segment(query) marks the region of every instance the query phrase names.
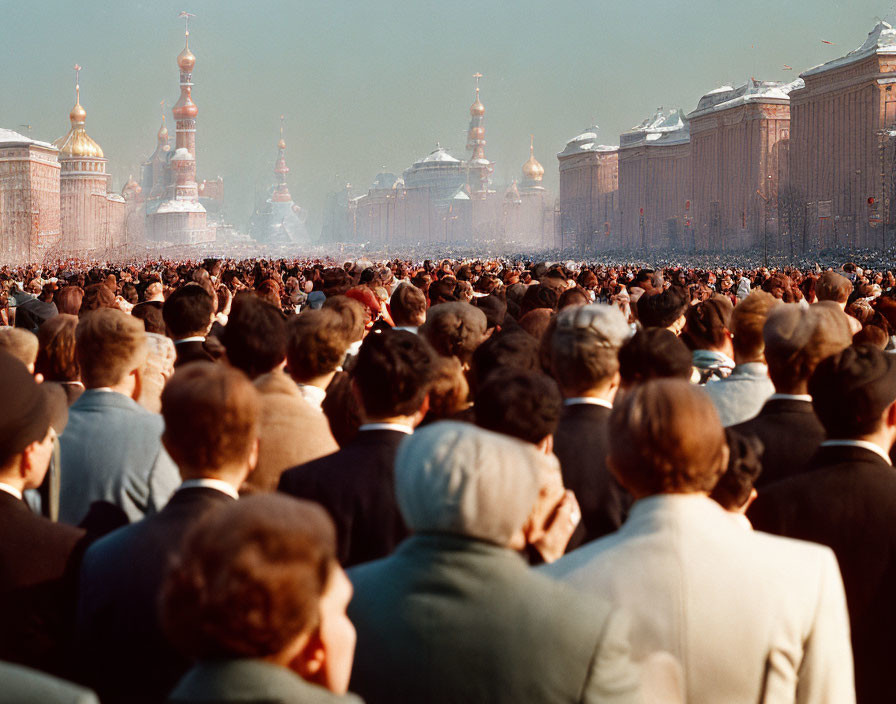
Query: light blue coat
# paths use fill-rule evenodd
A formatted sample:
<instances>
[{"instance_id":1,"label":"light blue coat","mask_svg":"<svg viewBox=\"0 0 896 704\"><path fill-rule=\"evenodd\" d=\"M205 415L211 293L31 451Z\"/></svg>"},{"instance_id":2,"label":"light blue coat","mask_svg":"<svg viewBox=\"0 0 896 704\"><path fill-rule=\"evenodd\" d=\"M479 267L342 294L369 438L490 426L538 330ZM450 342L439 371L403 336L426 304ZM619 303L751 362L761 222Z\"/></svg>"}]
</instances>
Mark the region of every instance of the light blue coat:
<instances>
[{"instance_id":1,"label":"light blue coat","mask_svg":"<svg viewBox=\"0 0 896 704\"><path fill-rule=\"evenodd\" d=\"M162 417L148 411L123 394L110 391L88 390L70 407L68 423L60 439L61 457L60 522L78 524L86 515L92 502L103 500L120 507L132 523L162 508L181 481L178 470L162 446L161 440L164 424Z\"/></svg>"}]
</instances>

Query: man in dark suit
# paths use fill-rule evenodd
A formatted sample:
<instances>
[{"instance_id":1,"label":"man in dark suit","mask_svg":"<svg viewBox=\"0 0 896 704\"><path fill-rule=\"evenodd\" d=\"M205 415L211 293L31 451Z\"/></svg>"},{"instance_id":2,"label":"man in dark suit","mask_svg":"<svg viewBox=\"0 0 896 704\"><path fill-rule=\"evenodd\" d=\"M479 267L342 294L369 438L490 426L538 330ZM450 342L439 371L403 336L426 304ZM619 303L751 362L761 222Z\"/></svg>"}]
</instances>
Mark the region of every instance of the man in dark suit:
<instances>
[{"instance_id":1,"label":"man in dark suit","mask_svg":"<svg viewBox=\"0 0 896 704\"><path fill-rule=\"evenodd\" d=\"M581 508L583 529L572 536L568 550L617 530L625 520L631 499L612 476L606 465L608 446L608 421L620 380L618 350L630 335L630 329L618 307L592 304L563 310L557 317L557 325L550 342L552 371L565 398L564 407L554 439L554 451L560 460L564 485L574 493Z\"/></svg>"},{"instance_id":2,"label":"man in dark suit","mask_svg":"<svg viewBox=\"0 0 896 704\"><path fill-rule=\"evenodd\" d=\"M486 431L467 423L441 422L423 428L401 445L395 464L397 501L413 534L392 555L348 571L355 590L348 612L358 634L350 688L370 704L446 704L460 701L468 704L608 702L639 702L639 673L630 660L627 628L619 613L602 600L583 596L570 588L530 569L518 553L532 537L533 517L541 512L542 494L559 472L556 459L519 440Z\"/></svg>"},{"instance_id":3,"label":"man in dark suit","mask_svg":"<svg viewBox=\"0 0 896 704\"><path fill-rule=\"evenodd\" d=\"M55 438L55 430L51 423L54 415L65 414L65 398L61 391L37 384L24 365L6 352L0 351L0 377L3 381L4 402L0 407L0 556L0 660L6 660L57 673L61 672L63 643L71 634L71 617L74 609L75 575L84 537L84 531L70 526L54 523L32 512L23 499L23 492L41 485L48 468Z\"/></svg>"},{"instance_id":4,"label":"man in dark suit","mask_svg":"<svg viewBox=\"0 0 896 704\"><path fill-rule=\"evenodd\" d=\"M841 351L851 344L851 336L846 317L835 303L819 303L804 309L795 304L780 305L771 310L763 330L763 334L768 372L776 391L765 403L756 418L732 426L734 430L744 435L757 438L763 444L762 471L756 482L757 490L783 479L805 471L808 461L825 437L825 430L813 411L812 398L808 391L809 378L820 361Z\"/></svg>"},{"instance_id":5,"label":"man in dark suit","mask_svg":"<svg viewBox=\"0 0 896 704\"><path fill-rule=\"evenodd\" d=\"M216 301L200 284L192 283L175 290L164 303L162 313L168 333L174 342L176 353L175 368L193 361L214 361L217 357L209 347L206 339L214 321Z\"/></svg>"},{"instance_id":6,"label":"man in dark suit","mask_svg":"<svg viewBox=\"0 0 896 704\"><path fill-rule=\"evenodd\" d=\"M352 373L353 383L365 417L357 435L337 452L288 470L280 477L279 490L296 497L316 501L328 510L337 528L337 556L344 567L387 556L406 535L406 529L395 502L394 493L393 461L399 445L425 415L428 407L428 393L433 377L432 350L423 338L407 331L384 331L368 335L361 347Z\"/></svg>"},{"instance_id":7,"label":"man in dark suit","mask_svg":"<svg viewBox=\"0 0 896 704\"><path fill-rule=\"evenodd\" d=\"M896 356L865 345L850 348L820 363L809 383L815 410L828 436L808 463L808 471L760 490L748 514L756 529L831 546L837 556L844 583L850 616L858 702L883 702L892 700L891 655L892 634L896 631L896 529L896 475L888 455L896 439Z\"/></svg>"},{"instance_id":8,"label":"man in dark suit","mask_svg":"<svg viewBox=\"0 0 896 704\"><path fill-rule=\"evenodd\" d=\"M98 691L104 703L161 701L190 665L168 643L161 631L157 614L157 600L166 569L177 555L185 532L205 514L238 498L237 489L252 469L257 457L259 402L255 389L242 372L223 366L197 362L178 371L162 393L162 413L165 420L164 445L179 468L183 483L160 512L110 534L87 550L81 571L76 630L77 656L84 682Z\"/></svg>"}]
</instances>

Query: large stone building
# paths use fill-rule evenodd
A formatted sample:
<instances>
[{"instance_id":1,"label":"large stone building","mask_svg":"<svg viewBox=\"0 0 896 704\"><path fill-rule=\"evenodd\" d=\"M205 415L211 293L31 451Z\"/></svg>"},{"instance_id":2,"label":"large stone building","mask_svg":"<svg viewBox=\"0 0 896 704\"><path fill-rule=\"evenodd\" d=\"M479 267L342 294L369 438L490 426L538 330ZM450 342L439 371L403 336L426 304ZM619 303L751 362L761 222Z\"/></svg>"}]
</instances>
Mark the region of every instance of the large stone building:
<instances>
[{"instance_id":1,"label":"large stone building","mask_svg":"<svg viewBox=\"0 0 896 704\"><path fill-rule=\"evenodd\" d=\"M778 248L778 195L780 184L787 179L790 124L790 92L802 85L801 81L788 84L751 80L739 87L723 86L703 96L694 112L689 115L693 174L692 198L694 235L697 249L727 250L748 248L768 243L773 248Z\"/></svg>"},{"instance_id":2,"label":"large stone building","mask_svg":"<svg viewBox=\"0 0 896 704\"><path fill-rule=\"evenodd\" d=\"M453 243L491 243L541 248L554 246L555 220L553 200L542 184L544 169L534 157L534 145L530 145L530 158L524 165L521 181L499 190L492 183L494 165L485 155L484 105L481 101L478 76L467 134L467 159L459 159L437 144L436 149L407 168L400 177L388 172L380 173L366 193L353 198L348 187L328 199L323 235L323 240L364 242L380 247Z\"/></svg>"},{"instance_id":3,"label":"large stone building","mask_svg":"<svg viewBox=\"0 0 896 704\"><path fill-rule=\"evenodd\" d=\"M691 150L689 124L681 110L671 110L667 113L660 109L636 127L620 135L619 156L619 237L610 239L614 248L631 249L680 248L686 245L687 224L685 218L691 187Z\"/></svg>"},{"instance_id":4,"label":"large stone building","mask_svg":"<svg viewBox=\"0 0 896 704\"><path fill-rule=\"evenodd\" d=\"M793 239L789 244L799 249L831 246L888 247L893 245L892 230L894 225L896 152L893 148L896 124L896 30L884 21L875 26L862 46L842 57L813 68L800 75L806 84L791 93L790 181L782 199L782 215Z\"/></svg>"},{"instance_id":5,"label":"large stone building","mask_svg":"<svg viewBox=\"0 0 896 704\"><path fill-rule=\"evenodd\" d=\"M557 246L564 248L574 248L581 252L588 252L608 248L614 237L618 238L619 225L618 220L618 146L600 144L598 137L599 128L595 125L569 141L563 151L558 154L560 183L559 190L560 221Z\"/></svg>"},{"instance_id":6,"label":"large stone building","mask_svg":"<svg viewBox=\"0 0 896 704\"><path fill-rule=\"evenodd\" d=\"M42 260L45 254L57 245L61 237L60 214L60 170L58 150L49 143L34 140L10 130L0 128L0 264L18 264Z\"/></svg>"}]
</instances>

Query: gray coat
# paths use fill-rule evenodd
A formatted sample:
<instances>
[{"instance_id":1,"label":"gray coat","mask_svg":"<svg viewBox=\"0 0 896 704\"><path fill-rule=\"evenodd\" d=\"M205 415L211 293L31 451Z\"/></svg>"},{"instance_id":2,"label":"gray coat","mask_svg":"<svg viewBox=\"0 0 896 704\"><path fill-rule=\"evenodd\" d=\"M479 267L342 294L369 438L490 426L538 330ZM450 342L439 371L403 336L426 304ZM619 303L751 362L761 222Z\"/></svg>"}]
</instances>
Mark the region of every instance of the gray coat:
<instances>
[{"instance_id":1,"label":"gray coat","mask_svg":"<svg viewBox=\"0 0 896 704\"><path fill-rule=\"evenodd\" d=\"M91 389L84 392L70 408L68 424L60 439L61 452L60 521L76 525L83 519L94 501L107 501L121 508L132 523L164 506L181 481L178 470L162 446L161 440L164 424L161 416L149 412L121 393Z\"/></svg>"},{"instance_id":2,"label":"gray coat","mask_svg":"<svg viewBox=\"0 0 896 704\"><path fill-rule=\"evenodd\" d=\"M309 683L285 668L261 660L239 659L235 660L201 662L194 666L181 680L169 696L168 701L172 704L223 704L231 702L245 704L362 704L361 700L352 695L338 696L321 687Z\"/></svg>"},{"instance_id":3,"label":"gray coat","mask_svg":"<svg viewBox=\"0 0 896 704\"><path fill-rule=\"evenodd\" d=\"M640 674L629 658L626 620L602 600L584 596L529 569L519 554L491 543L447 534L418 534L403 542L392 556L348 571L355 591L348 611L358 634L351 689L371 703L500 704L595 702L618 704L639 701Z\"/></svg>"},{"instance_id":4,"label":"gray coat","mask_svg":"<svg viewBox=\"0 0 896 704\"><path fill-rule=\"evenodd\" d=\"M31 669L0 661L0 704L99 704L99 700L92 691L65 681Z\"/></svg>"}]
</instances>

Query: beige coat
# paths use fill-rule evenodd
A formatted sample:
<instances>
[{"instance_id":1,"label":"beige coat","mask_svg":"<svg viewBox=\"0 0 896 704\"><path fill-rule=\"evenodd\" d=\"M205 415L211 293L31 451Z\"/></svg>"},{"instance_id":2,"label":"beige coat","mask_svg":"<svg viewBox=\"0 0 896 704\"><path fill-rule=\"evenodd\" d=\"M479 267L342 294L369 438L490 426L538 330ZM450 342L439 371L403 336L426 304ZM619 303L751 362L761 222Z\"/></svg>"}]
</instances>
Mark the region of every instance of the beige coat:
<instances>
[{"instance_id":1,"label":"beige coat","mask_svg":"<svg viewBox=\"0 0 896 704\"><path fill-rule=\"evenodd\" d=\"M261 423L259 457L257 466L246 482L246 488L253 491L276 491L281 473L287 469L336 452L339 448L331 433L327 417L304 400L292 379L280 369L255 379L255 385L261 395L262 412Z\"/></svg>"}]
</instances>

